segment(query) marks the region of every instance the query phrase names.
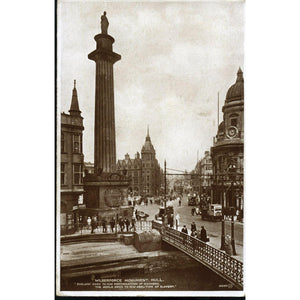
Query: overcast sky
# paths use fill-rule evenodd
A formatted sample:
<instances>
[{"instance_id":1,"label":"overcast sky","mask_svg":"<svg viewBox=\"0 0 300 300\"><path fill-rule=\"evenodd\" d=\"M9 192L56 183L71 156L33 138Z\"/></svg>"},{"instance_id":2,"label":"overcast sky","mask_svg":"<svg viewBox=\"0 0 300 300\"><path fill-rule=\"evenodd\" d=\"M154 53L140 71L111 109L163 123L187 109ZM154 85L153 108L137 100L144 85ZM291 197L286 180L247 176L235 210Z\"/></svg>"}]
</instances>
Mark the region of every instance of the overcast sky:
<instances>
[{"instance_id":1,"label":"overcast sky","mask_svg":"<svg viewBox=\"0 0 300 300\"><path fill-rule=\"evenodd\" d=\"M60 1L58 8L58 112L68 112L70 106L74 79L76 79L79 104L84 120L83 149L86 161L93 161L94 141L95 62L88 59L87 55L97 47L93 37L100 32L100 17L105 9L110 24L107 32L115 38L114 51L123 57L114 66L116 137L117 159L122 159L127 152L132 158L136 152L140 152L145 139L148 123L150 128L150 136L156 152L156 157L163 168L163 160L167 159L167 167L182 170L191 170L195 167L198 150L200 159L206 150L211 148L217 128L217 95L220 91L220 122L222 118L221 109L228 89L235 81L239 65L244 71L244 3L224 1L212 2L184 2L180 3L154 2L150 3L82 2Z\"/></svg>"}]
</instances>

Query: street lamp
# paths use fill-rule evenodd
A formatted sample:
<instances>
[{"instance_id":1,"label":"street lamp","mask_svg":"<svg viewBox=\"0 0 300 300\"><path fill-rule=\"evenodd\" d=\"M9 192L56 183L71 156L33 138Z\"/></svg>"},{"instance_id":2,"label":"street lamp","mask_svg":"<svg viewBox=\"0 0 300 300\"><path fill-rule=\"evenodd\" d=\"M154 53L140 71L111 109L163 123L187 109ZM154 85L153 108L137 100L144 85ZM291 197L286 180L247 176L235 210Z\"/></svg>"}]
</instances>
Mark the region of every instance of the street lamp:
<instances>
[{"instance_id":1,"label":"street lamp","mask_svg":"<svg viewBox=\"0 0 300 300\"><path fill-rule=\"evenodd\" d=\"M230 212L231 216L231 241L232 251L233 255L236 255L235 243L234 232L234 210L233 210ZM232 162L231 161L228 167L228 170L229 176L231 180L231 189L234 185L236 174L236 164ZM231 196L232 198L233 196L233 191L232 189Z\"/></svg>"},{"instance_id":2,"label":"street lamp","mask_svg":"<svg viewBox=\"0 0 300 300\"><path fill-rule=\"evenodd\" d=\"M225 250L225 230L224 209L224 198L225 194L224 189L224 178L220 177L219 178L222 183L221 193L222 197L222 214L221 233L221 246L220 250Z\"/></svg>"}]
</instances>

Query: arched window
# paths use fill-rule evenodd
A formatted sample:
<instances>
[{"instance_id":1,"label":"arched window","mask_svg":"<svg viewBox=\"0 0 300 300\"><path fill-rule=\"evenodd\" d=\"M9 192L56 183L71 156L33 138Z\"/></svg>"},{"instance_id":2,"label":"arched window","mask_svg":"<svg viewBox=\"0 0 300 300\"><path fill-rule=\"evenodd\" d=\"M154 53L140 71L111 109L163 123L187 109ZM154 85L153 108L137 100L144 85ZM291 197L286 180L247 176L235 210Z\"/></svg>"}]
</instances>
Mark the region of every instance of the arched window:
<instances>
[{"instance_id":1,"label":"arched window","mask_svg":"<svg viewBox=\"0 0 300 300\"><path fill-rule=\"evenodd\" d=\"M231 114L229 117L230 121L230 126L234 126L236 127L238 123L238 114L234 113L235 114Z\"/></svg>"}]
</instances>

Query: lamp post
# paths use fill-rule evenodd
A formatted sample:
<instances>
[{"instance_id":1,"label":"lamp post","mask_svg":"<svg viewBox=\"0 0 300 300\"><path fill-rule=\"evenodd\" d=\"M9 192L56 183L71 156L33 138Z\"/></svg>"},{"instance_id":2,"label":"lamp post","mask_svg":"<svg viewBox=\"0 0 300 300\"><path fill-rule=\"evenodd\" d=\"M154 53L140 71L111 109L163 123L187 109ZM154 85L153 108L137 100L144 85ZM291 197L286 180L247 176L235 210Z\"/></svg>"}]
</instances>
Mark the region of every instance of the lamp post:
<instances>
[{"instance_id":1,"label":"lamp post","mask_svg":"<svg viewBox=\"0 0 300 300\"><path fill-rule=\"evenodd\" d=\"M224 207L225 203L224 202L224 198L226 194L224 190L224 178L220 177L218 178L221 179L222 185L221 191L222 207L222 213L221 230L221 245L220 250L225 250L225 223L224 216L225 218L224 211Z\"/></svg>"},{"instance_id":2,"label":"lamp post","mask_svg":"<svg viewBox=\"0 0 300 300\"><path fill-rule=\"evenodd\" d=\"M234 210L232 210L231 213L231 241L232 251L233 255L236 255L235 243L234 232ZM236 167L235 163L231 162L230 163L228 169L231 181L231 188L235 187L234 186L236 171ZM231 197L233 197L233 189L231 192Z\"/></svg>"},{"instance_id":3,"label":"lamp post","mask_svg":"<svg viewBox=\"0 0 300 300\"><path fill-rule=\"evenodd\" d=\"M166 159L164 162L164 204L166 210L166 202L167 188L166 173Z\"/></svg>"}]
</instances>

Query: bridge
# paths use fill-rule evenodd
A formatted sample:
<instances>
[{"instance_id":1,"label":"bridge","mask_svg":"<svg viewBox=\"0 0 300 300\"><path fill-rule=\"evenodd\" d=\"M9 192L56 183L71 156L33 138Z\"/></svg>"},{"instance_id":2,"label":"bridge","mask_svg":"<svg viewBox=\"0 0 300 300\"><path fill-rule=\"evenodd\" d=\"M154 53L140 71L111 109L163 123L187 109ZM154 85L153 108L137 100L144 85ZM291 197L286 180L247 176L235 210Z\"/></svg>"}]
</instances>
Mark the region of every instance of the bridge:
<instances>
[{"instance_id":1,"label":"bridge","mask_svg":"<svg viewBox=\"0 0 300 300\"><path fill-rule=\"evenodd\" d=\"M119 235L122 234L133 235L135 231L147 231L153 229L158 230L161 234L162 240L176 248L202 264L229 282L239 290L243 290L243 263L228 255L224 252L209 245L196 238L169 227L164 226L160 223L155 221L137 221L130 232L122 232L121 229L117 226L117 232L112 231L111 229L106 233L92 235L89 230L84 234L73 236L66 236L62 237L61 241L63 244L68 243L73 243L83 241L103 241L113 241L117 240Z\"/></svg>"},{"instance_id":2,"label":"bridge","mask_svg":"<svg viewBox=\"0 0 300 300\"><path fill-rule=\"evenodd\" d=\"M243 290L243 263L221 251L209 245L194 237L188 235L172 228L164 226L158 222L152 221L152 228L157 230L161 233L163 241L173 246L179 250L185 253L211 270L219 275L239 289ZM143 220L140 225L141 229L144 227L145 229L150 227L146 221L143 227Z\"/></svg>"}]
</instances>

